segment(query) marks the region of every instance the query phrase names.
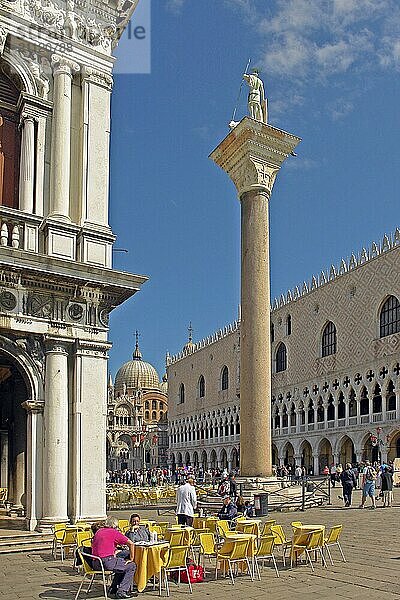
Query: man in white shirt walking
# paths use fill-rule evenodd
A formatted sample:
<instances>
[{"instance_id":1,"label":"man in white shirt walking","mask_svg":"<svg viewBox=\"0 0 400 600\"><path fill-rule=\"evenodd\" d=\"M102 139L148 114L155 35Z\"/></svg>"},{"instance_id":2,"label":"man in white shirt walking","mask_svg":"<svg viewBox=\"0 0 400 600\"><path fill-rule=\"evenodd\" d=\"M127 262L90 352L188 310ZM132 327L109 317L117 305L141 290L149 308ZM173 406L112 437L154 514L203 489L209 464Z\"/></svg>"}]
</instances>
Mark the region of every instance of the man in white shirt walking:
<instances>
[{"instance_id":1,"label":"man in white shirt walking","mask_svg":"<svg viewBox=\"0 0 400 600\"><path fill-rule=\"evenodd\" d=\"M197 498L193 478L189 477L186 482L177 489L177 507L176 512L178 519L178 524L192 526L193 522L194 511L197 505Z\"/></svg>"}]
</instances>

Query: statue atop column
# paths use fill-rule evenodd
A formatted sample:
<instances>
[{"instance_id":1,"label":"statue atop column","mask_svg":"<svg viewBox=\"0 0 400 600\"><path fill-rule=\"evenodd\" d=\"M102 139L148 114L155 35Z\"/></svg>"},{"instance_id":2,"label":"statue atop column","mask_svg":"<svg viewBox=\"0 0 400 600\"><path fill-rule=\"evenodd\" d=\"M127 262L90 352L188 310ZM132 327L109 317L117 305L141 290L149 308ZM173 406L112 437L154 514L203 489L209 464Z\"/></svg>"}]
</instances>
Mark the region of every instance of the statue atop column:
<instances>
[{"instance_id":1,"label":"statue atop column","mask_svg":"<svg viewBox=\"0 0 400 600\"><path fill-rule=\"evenodd\" d=\"M264 86L262 81L260 78L258 69L253 69L251 74L244 73L243 77L249 86L248 103L248 109L251 117L256 120L267 124L267 101L265 97Z\"/></svg>"}]
</instances>

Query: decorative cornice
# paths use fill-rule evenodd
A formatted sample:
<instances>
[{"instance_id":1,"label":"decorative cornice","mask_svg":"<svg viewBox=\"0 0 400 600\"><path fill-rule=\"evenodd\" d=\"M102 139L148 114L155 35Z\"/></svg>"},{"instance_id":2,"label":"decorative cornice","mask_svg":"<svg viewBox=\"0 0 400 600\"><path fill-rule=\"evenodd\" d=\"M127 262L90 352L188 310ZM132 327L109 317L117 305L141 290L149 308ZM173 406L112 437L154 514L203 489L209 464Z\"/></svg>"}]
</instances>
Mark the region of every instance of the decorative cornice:
<instances>
[{"instance_id":1,"label":"decorative cornice","mask_svg":"<svg viewBox=\"0 0 400 600\"><path fill-rule=\"evenodd\" d=\"M40 402L30 401L29 400L24 402L21 406L29 413L38 414L40 414L44 412L44 402Z\"/></svg>"},{"instance_id":2,"label":"decorative cornice","mask_svg":"<svg viewBox=\"0 0 400 600\"><path fill-rule=\"evenodd\" d=\"M95 83L107 88L111 91L113 86L113 78L111 74L107 73L94 69L90 67L83 67L82 72L82 81L86 80L90 82Z\"/></svg>"},{"instance_id":3,"label":"decorative cornice","mask_svg":"<svg viewBox=\"0 0 400 600\"><path fill-rule=\"evenodd\" d=\"M313 275L309 281L304 281L302 285L296 287L292 290L288 290L286 294L281 294L279 298L274 298L271 304L272 311L277 310L293 301L298 299L329 283L351 271L359 267L382 254L400 246L400 229L398 227L393 234L384 234L381 242L372 242L369 249L363 248L360 252L352 253L349 258L341 260L338 266L333 265L325 271L323 269L319 275ZM318 306L315 306L315 312L318 312Z\"/></svg>"},{"instance_id":4,"label":"decorative cornice","mask_svg":"<svg viewBox=\"0 0 400 600\"><path fill-rule=\"evenodd\" d=\"M230 176L237 190L240 199L244 193L253 190L264 190L270 195L278 172L285 159L290 155L301 140L298 137L268 125L264 124L249 117L244 117L240 122L226 137L210 155L210 158Z\"/></svg>"},{"instance_id":5,"label":"decorative cornice","mask_svg":"<svg viewBox=\"0 0 400 600\"><path fill-rule=\"evenodd\" d=\"M217 331L210 336L203 339L198 342L191 345L186 345L183 351L172 356L167 353L166 358L166 366L169 366L190 355L200 350L205 347L210 345L239 330L240 325L240 321L236 320L234 322Z\"/></svg>"}]
</instances>

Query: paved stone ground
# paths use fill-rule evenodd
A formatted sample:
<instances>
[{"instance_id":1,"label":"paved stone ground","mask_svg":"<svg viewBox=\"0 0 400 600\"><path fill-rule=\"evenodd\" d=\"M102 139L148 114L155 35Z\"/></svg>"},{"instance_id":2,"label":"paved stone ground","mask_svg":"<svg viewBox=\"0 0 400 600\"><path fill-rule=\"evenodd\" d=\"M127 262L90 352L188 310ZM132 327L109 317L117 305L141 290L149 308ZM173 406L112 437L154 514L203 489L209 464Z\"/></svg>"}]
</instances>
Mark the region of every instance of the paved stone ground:
<instances>
[{"instance_id":1,"label":"paved stone ground","mask_svg":"<svg viewBox=\"0 0 400 600\"><path fill-rule=\"evenodd\" d=\"M282 562L278 561L280 576L279 580L268 566L262 572L262 581L251 582L247 576L238 578L234 587L225 579L214 582L211 575L206 583L194 585L193 600L209 596L216 600L224 600L228 597L246 600L261 599L267 595L270 600L286 599L309 600L314 595L319 600L351 598L362 598L383 600L400 597L400 541L399 532L400 510L400 488L395 493L395 507L373 510L343 509L335 493L333 505L309 510L305 512L275 513L271 516L284 525L289 535L291 520L300 520L306 524L324 524L328 527L337 524L344 524L342 544L347 560L346 564L334 555L335 565L325 569L318 564L314 575L309 566L301 564L293 569L283 569ZM49 553L34 554L0 555L0 600L15 598L19 600L46 599L73 599L81 579L72 569L72 560L54 562ZM171 597L182 599L187 598L188 590L186 584L179 587L171 584ZM96 585L90 595L82 594L83 598L100 598L100 587ZM150 588L141 596L156 599L158 594ZM359 505L360 492L355 492L355 507ZM142 511L144 516L153 517L155 511ZM122 519L129 513L118 513Z\"/></svg>"}]
</instances>

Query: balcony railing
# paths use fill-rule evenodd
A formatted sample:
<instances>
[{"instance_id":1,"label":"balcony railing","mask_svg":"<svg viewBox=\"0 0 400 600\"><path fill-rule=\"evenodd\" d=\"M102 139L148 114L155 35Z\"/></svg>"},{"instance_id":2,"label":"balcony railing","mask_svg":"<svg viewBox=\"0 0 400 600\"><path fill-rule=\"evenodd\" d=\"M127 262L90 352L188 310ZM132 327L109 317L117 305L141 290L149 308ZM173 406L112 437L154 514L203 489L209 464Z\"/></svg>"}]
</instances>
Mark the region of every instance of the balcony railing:
<instances>
[{"instance_id":1,"label":"balcony railing","mask_svg":"<svg viewBox=\"0 0 400 600\"><path fill-rule=\"evenodd\" d=\"M372 415L372 422L377 423L375 422L379 422L383 420L383 416L381 412L380 413L376 413Z\"/></svg>"},{"instance_id":2,"label":"balcony railing","mask_svg":"<svg viewBox=\"0 0 400 600\"><path fill-rule=\"evenodd\" d=\"M325 423L323 422L318 422L317 425L317 429L320 430L326 429L325 428Z\"/></svg>"},{"instance_id":3,"label":"balcony railing","mask_svg":"<svg viewBox=\"0 0 400 600\"><path fill-rule=\"evenodd\" d=\"M26 250L32 252L39 252L39 229L42 218L34 215L26 214L14 209L3 206L0 209L0 246Z\"/></svg>"},{"instance_id":4,"label":"balcony railing","mask_svg":"<svg viewBox=\"0 0 400 600\"><path fill-rule=\"evenodd\" d=\"M342 419L338 419L338 427L344 427L346 424L346 419L344 418L340 418Z\"/></svg>"},{"instance_id":5,"label":"balcony railing","mask_svg":"<svg viewBox=\"0 0 400 600\"><path fill-rule=\"evenodd\" d=\"M361 415L360 420L361 424L365 424L369 423L370 420L369 415Z\"/></svg>"},{"instance_id":6,"label":"balcony railing","mask_svg":"<svg viewBox=\"0 0 400 600\"><path fill-rule=\"evenodd\" d=\"M386 412L386 416L387 420L392 421L392 420L396 420L396 410L392 410L394 411L388 411Z\"/></svg>"},{"instance_id":7,"label":"balcony railing","mask_svg":"<svg viewBox=\"0 0 400 600\"><path fill-rule=\"evenodd\" d=\"M357 425L357 416L351 416L353 417L349 417L349 426L356 425Z\"/></svg>"},{"instance_id":8,"label":"balcony railing","mask_svg":"<svg viewBox=\"0 0 400 600\"><path fill-rule=\"evenodd\" d=\"M314 423L310 423L309 425L308 423L308 431L313 431L314 429Z\"/></svg>"},{"instance_id":9,"label":"balcony railing","mask_svg":"<svg viewBox=\"0 0 400 600\"><path fill-rule=\"evenodd\" d=\"M327 424L328 424L328 428L331 429L335 427L335 421L328 421Z\"/></svg>"}]
</instances>

